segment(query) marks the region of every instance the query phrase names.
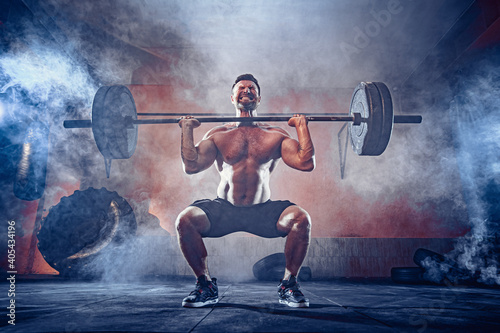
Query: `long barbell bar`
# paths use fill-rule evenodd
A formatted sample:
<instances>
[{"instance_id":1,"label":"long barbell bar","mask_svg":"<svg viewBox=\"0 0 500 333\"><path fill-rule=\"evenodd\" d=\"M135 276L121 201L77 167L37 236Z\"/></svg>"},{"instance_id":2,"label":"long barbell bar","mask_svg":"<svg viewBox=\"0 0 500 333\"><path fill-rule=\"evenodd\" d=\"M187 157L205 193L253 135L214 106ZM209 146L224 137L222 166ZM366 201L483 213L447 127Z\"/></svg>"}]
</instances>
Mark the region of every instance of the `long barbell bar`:
<instances>
[{"instance_id":1,"label":"long barbell bar","mask_svg":"<svg viewBox=\"0 0 500 333\"><path fill-rule=\"evenodd\" d=\"M137 116L185 116L189 114L183 113L137 113ZM193 116L234 116L234 112L232 113L191 113L188 115ZM348 113L308 113L307 116L348 116ZM259 116L286 116L286 114L280 113L264 113Z\"/></svg>"},{"instance_id":2,"label":"long barbell bar","mask_svg":"<svg viewBox=\"0 0 500 333\"><path fill-rule=\"evenodd\" d=\"M92 119L84 120L65 120L63 124L64 128L91 128L98 148L105 160L106 171L108 178L112 159L126 159L132 156L136 148L138 131L137 125L178 123L182 120L182 116L192 116L201 123L228 122L244 123L255 122L287 122L294 115L270 113L254 117L236 117L232 114L222 113L137 113L135 103L131 92L126 86L102 86L96 93L92 107ZM392 98L388 87L383 82L362 82L354 89L348 113L311 113L303 114L308 121L330 122L328 121L348 122L352 148L358 155L371 156L379 156L384 152L389 142L393 128L393 124L418 124L422 122L422 115L393 115ZM161 116L158 118L136 118L139 116Z\"/></svg>"},{"instance_id":3,"label":"long barbell bar","mask_svg":"<svg viewBox=\"0 0 500 333\"><path fill-rule=\"evenodd\" d=\"M288 121L292 116L257 116L255 117L207 117L193 118L202 123L225 122L263 122L267 121L272 122L279 122ZM362 118L360 113L354 113L353 116L306 116L307 121L322 121L326 122L330 121L337 122L353 122L354 125L358 125L363 122L367 122L368 118ZM164 124L171 123L178 123L182 118L147 119L136 119L134 120L130 117L124 117L124 122L128 125ZM417 124L422 122L422 116L418 115L395 115L393 123L404 124ZM92 120L65 120L63 124L64 128L92 128Z\"/></svg>"}]
</instances>

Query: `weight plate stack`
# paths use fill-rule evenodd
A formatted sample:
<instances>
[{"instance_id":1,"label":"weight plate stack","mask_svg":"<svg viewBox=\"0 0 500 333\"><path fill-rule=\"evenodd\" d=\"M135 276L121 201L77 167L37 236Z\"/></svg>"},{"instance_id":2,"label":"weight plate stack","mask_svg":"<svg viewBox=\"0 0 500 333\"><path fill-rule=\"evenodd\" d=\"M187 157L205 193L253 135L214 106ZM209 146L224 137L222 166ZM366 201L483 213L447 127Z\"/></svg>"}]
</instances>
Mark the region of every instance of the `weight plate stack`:
<instances>
[{"instance_id":1,"label":"weight plate stack","mask_svg":"<svg viewBox=\"0 0 500 333\"><path fill-rule=\"evenodd\" d=\"M388 87L383 82L361 82L355 89L352 96L350 107L350 116L357 112L366 120L357 125L350 123L349 127L352 148L358 155L371 156L380 156L385 150L391 137L394 118L392 100Z\"/></svg>"}]
</instances>

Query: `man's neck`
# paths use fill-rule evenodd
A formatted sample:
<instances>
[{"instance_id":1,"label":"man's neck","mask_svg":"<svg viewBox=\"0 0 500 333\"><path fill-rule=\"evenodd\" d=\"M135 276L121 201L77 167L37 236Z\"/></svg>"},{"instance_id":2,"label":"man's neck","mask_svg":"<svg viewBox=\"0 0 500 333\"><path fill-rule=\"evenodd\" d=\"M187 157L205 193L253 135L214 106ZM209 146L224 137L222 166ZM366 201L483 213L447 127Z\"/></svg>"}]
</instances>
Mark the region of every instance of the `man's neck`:
<instances>
[{"instance_id":1,"label":"man's neck","mask_svg":"<svg viewBox=\"0 0 500 333\"><path fill-rule=\"evenodd\" d=\"M256 109L251 110L247 110L242 108L241 109L237 109L236 115L238 116L236 117L255 117L257 116L257 112ZM237 127L250 126L256 126L256 123L252 122L237 122Z\"/></svg>"},{"instance_id":2,"label":"man's neck","mask_svg":"<svg viewBox=\"0 0 500 333\"><path fill-rule=\"evenodd\" d=\"M256 109L251 110L239 109L238 108L236 115L236 116L241 117L253 117L257 116L257 112Z\"/></svg>"}]
</instances>

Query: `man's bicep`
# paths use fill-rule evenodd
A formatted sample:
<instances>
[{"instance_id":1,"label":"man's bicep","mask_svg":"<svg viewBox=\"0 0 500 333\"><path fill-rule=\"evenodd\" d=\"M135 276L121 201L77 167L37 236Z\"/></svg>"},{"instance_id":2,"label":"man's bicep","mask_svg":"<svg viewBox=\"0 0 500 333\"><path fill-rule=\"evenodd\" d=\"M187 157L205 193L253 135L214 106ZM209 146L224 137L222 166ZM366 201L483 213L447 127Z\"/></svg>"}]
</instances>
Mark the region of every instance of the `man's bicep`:
<instances>
[{"instance_id":1,"label":"man's bicep","mask_svg":"<svg viewBox=\"0 0 500 333\"><path fill-rule=\"evenodd\" d=\"M198 153L198 161L197 161L201 169L203 170L209 167L215 161L217 154L217 148L214 142L210 139L203 139L202 141L198 143L197 147Z\"/></svg>"},{"instance_id":2,"label":"man's bicep","mask_svg":"<svg viewBox=\"0 0 500 333\"><path fill-rule=\"evenodd\" d=\"M296 140L289 137L287 137L282 141L281 148L281 157L284 162L284 163L293 168L298 168L299 161L297 153L299 148L299 144Z\"/></svg>"}]
</instances>

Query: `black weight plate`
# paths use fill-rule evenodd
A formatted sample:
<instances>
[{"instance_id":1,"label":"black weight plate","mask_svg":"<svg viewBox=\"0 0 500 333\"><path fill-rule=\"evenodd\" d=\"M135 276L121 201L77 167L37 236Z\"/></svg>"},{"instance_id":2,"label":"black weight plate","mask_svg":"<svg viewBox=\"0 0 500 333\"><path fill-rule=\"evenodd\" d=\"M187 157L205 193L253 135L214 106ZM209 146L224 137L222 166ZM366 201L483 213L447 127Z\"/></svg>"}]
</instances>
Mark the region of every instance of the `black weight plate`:
<instances>
[{"instance_id":1,"label":"black weight plate","mask_svg":"<svg viewBox=\"0 0 500 333\"><path fill-rule=\"evenodd\" d=\"M134 99L129 89L126 86L118 85L116 86L103 86L97 92L94 99L92 109L92 129L97 146L99 150L105 159L126 159L132 156L136 148L138 131L137 125L129 124L125 121L126 117L131 117L134 121L138 118Z\"/></svg>"},{"instance_id":2,"label":"black weight plate","mask_svg":"<svg viewBox=\"0 0 500 333\"><path fill-rule=\"evenodd\" d=\"M282 278L284 274L285 270L286 260L284 253L274 253L263 258L258 261L254 264L252 268L254 276L259 280L264 281L276 281Z\"/></svg>"},{"instance_id":3,"label":"black weight plate","mask_svg":"<svg viewBox=\"0 0 500 333\"><path fill-rule=\"evenodd\" d=\"M427 282L423 278L424 270L420 267L392 267L391 270L391 278L394 282L398 283L409 284L421 284Z\"/></svg>"},{"instance_id":4,"label":"black weight plate","mask_svg":"<svg viewBox=\"0 0 500 333\"><path fill-rule=\"evenodd\" d=\"M350 110L350 114L357 113L367 120L359 125L349 124L352 149L359 155L374 156L381 155L385 150L391 137L393 122L393 114L392 99L389 90L385 84L381 82L370 83L362 82L355 88L351 101Z\"/></svg>"},{"instance_id":5,"label":"black weight plate","mask_svg":"<svg viewBox=\"0 0 500 333\"><path fill-rule=\"evenodd\" d=\"M263 258L258 261L253 265L252 270L255 278L261 281L278 281L283 278L285 272L286 260L284 253L274 253ZM301 281L306 281L311 280L312 276L312 272L310 267L304 266L300 270L297 278Z\"/></svg>"},{"instance_id":6,"label":"black weight plate","mask_svg":"<svg viewBox=\"0 0 500 333\"><path fill-rule=\"evenodd\" d=\"M372 84L376 87L378 91L378 95L381 103L382 117L381 131L378 137L378 144L371 155L375 156L380 155L384 152L387 147L391 137L393 127L394 119L393 107L392 98L390 92L388 88L384 83L380 82L373 82Z\"/></svg>"}]
</instances>

